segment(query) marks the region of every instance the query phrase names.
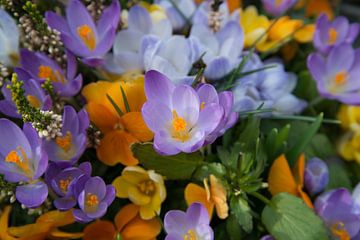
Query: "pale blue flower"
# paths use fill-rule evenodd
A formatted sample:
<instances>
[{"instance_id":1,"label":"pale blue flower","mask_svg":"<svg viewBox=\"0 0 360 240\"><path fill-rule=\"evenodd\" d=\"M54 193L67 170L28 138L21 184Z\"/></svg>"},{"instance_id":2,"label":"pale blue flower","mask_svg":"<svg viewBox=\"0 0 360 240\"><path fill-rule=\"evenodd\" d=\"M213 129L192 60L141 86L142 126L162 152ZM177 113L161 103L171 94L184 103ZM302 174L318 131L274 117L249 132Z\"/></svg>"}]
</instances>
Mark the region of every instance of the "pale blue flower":
<instances>
[{"instance_id":1,"label":"pale blue flower","mask_svg":"<svg viewBox=\"0 0 360 240\"><path fill-rule=\"evenodd\" d=\"M0 8L0 62L6 66L16 66L19 53L19 31L16 23L14 19L4 10Z\"/></svg>"}]
</instances>

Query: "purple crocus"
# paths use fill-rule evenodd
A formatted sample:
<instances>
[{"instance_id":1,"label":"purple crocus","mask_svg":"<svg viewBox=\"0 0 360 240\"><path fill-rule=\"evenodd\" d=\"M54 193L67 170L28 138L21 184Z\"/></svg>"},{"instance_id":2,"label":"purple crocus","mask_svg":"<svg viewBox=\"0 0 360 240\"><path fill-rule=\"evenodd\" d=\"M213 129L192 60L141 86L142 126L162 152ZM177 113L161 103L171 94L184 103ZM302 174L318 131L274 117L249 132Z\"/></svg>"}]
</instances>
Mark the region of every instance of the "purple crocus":
<instances>
[{"instance_id":1,"label":"purple crocus","mask_svg":"<svg viewBox=\"0 0 360 240\"><path fill-rule=\"evenodd\" d=\"M75 95L80 91L82 84L82 78L81 74L76 76L77 66L76 60L73 54L67 51L67 71L65 76L64 72L57 63L44 54L39 52L33 52L26 49L22 49L20 53L21 60L20 62L23 70L27 72L31 77L33 79L39 80L40 83L43 83L48 78L52 83L56 92L61 96L66 97L71 97Z\"/></svg>"},{"instance_id":2,"label":"purple crocus","mask_svg":"<svg viewBox=\"0 0 360 240\"><path fill-rule=\"evenodd\" d=\"M198 203L194 203L189 206L186 212L178 210L172 210L166 213L164 220L164 226L167 233L165 240L174 240L191 239L214 240L214 234L212 229L209 224L210 224L210 219L208 213L206 209L202 204Z\"/></svg>"},{"instance_id":3,"label":"purple crocus","mask_svg":"<svg viewBox=\"0 0 360 240\"><path fill-rule=\"evenodd\" d=\"M41 88L40 83L33 79L31 77L28 73L21 69L17 68L15 70L17 74L19 80L23 81L23 88L25 92L25 96L31 106L43 110L50 110L52 107L52 101L50 96L46 94L44 90ZM21 118L21 117L17 110L15 103L13 102L10 89L6 88L12 83L5 83L1 90L5 99L0 100L0 111L4 114L11 117L17 118Z\"/></svg>"},{"instance_id":4,"label":"purple crocus","mask_svg":"<svg viewBox=\"0 0 360 240\"><path fill-rule=\"evenodd\" d=\"M59 164L69 166L74 164L79 158L85 150L87 143L87 139L86 130L89 125L89 118L87 112L83 109L77 114L73 107L69 106L65 106L62 119L63 119L62 129L61 130L62 136L59 136L54 139L50 140L44 140L44 147L49 155L49 160Z\"/></svg>"},{"instance_id":5,"label":"purple crocus","mask_svg":"<svg viewBox=\"0 0 360 240\"><path fill-rule=\"evenodd\" d=\"M71 0L66 8L66 19L50 11L46 12L46 20L49 26L57 30L61 33L61 38L65 45L65 47L77 56L81 57L83 62L91 66L100 66L103 62L103 58L107 52L111 49L115 38L116 31L120 17L120 8L119 1L113 0L111 5L103 11L102 15L95 25L93 20L86 8L79 0Z\"/></svg>"},{"instance_id":6,"label":"purple crocus","mask_svg":"<svg viewBox=\"0 0 360 240\"><path fill-rule=\"evenodd\" d=\"M314 53L309 56L307 60L307 66L316 82L319 93L325 98L338 100L346 104L352 105L356 105L360 104L360 98L359 94L360 86L358 79L360 72L360 49L354 50L350 44L342 44L331 49L328 56L325 58L319 53Z\"/></svg>"},{"instance_id":7,"label":"purple crocus","mask_svg":"<svg viewBox=\"0 0 360 240\"><path fill-rule=\"evenodd\" d=\"M322 160L318 158L312 158L306 162L306 165L304 175L304 181L305 187L307 191L310 195L314 195L319 193L323 191L327 185L329 181L329 171L327 166L325 162Z\"/></svg>"},{"instance_id":8,"label":"purple crocus","mask_svg":"<svg viewBox=\"0 0 360 240\"><path fill-rule=\"evenodd\" d=\"M316 29L314 34L313 43L317 50L325 54L327 54L332 47L341 45L345 43L352 44L356 39L359 33L360 29L360 24L356 23L350 24L347 18L342 16L337 17L331 22L326 14L321 14L317 20L316 25Z\"/></svg>"},{"instance_id":9,"label":"purple crocus","mask_svg":"<svg viewBox=\"0 0 360 240\"><path fill-rule=\"evenodd\" d=\"M79 194L77 199L80 209L74 209L73 214L76 220L80 222L84 222L85 223L101 217L106 213L108 206L112 203L115 198L115 188L111 185L105 185L104 181L99 177L90 177L83 185L83 189ZM79 179L76 185L79 185L80 180ZM77 188L80 186L76 186Z\"/></svg>"},{"instance_id":10,"label":"purple crocus","mask_svg":"<svg viewBox=\"0 0 360 240\"><path fill-rule=\"evenodd\" d=\"M343 188L331 190L320 195L316 200L314 205L316 213L322 218L326 225L330 230L333 235L341 239L351 239L359 233L360 229L360 217L359 213L354 212L354 201L351 195L347 189Z\"/></svg>"},{"instance_id":11,"label":"purple crocus","mask_svg":"<svg viewBox=\"0 0 360 240\"><path fill-rule=\"evenodd\" d=\"M293 7L297 0L261 0L264 8L266 12L276 17L281 15L287 11L292 7Z\"/></svg>"},{"instance_id":12,"label":"purple crocus","mask_svg":"<svg viewBox=\"0 0 360 240\"><path fill-rule=\"evenodd\" d=\"M48 193L48 187L44 182L39 179L42 176L46 169L48 164L48 156L42 147L42 143L35 129L31 125L30 123L25 123L22 130L14 123L6 119L0 119L0 137L1 135L0 152L1 157L0 166L0 174L4 175L6 181L14 183L23 182L26 184L17 186L16 191L16 197L19 202L30 208L36 207L42 204L46 200Z\"/></svg>"},{"instance_id":13,"label":"purple crocus","mask_svg":"<svg viewBox=\"0 0 360 240\"><path fill-rule=\"evenodd\" d=\"M165 75L153 70L145 73L145 90L147 101L142 108L142 114L145 122L149 128L155 133L154 140L154 147L160 154L169 155L173 155L182 152L193 152L199 150L204 144L206 137L216 129L223 118L224 111L221 105L214 103L202 105L198 94L193 88L187 85L181 85L175 86Z\"/></svg>"}]
</instances>

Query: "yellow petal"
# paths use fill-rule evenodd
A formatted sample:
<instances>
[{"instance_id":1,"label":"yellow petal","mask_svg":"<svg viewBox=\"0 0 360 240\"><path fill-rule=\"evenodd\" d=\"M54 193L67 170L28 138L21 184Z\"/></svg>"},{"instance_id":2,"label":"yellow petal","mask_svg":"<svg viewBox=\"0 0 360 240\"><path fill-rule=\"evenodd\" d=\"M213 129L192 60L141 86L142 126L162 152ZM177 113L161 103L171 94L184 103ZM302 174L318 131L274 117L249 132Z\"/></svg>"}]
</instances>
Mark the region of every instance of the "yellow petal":
<instances>
[{"instance_id":1,"label":"yellow petal","mask_svg":"<svg viewBox=\"0 0 360 240\"><path fill-rule=\"evenodd\" d=\"M134 204L142 206L147 205L151 202L151 197L146 195L141 192L140 191L136 186L130 186L128 190L129 198Z\"/></svg>"},{"instance_id":2,"label":"yellow petal","mask_svg":"<svg viewBox=\"0 0 360 240\"><path fill-rule=\"evenodd\" d=\"M134 204L127 204L126 206L122 207L115 217L114 222L115 220L115 224L118 230L121 232L126 225L138 215L140 207Z\"/></svg>"},{"instance_id":3,"label":"yellow petal","mask_svg":"<svg viewBox=\"0 0 360 240\"><path fill-rule=\"evenodd\" d=\"M192 204L193 203L198 202L204 205L206 208L211 218L213 211L214 207L214 203L210 201L208 201L207 194L205 189L195 184L191 183L190 183L186 186L185 190L185 194L184 192L186 203L187 201L188 206Z\"/></svg>"},{"instance_id":4,"label":"yellow petal","mask_svg":"<svg viewBox=\"0 0 360 240\"><path fill-rule=\"evenodd\" d=\"M154 135L153 134L148 128L145 123L142 116L141 112L131 112L124 115L122 118L122 121L124 125L124 128L133 136L140 141L144 142L149 141L151 141Z\"/></svg>"},{"instance_id":5,"label":"yellow petal","mask_svg":"<svg viewBox=\"0 0 360 240\"><path fill-rule=\"evenodd\" d=\"M96 222L92 223L85 227L84 232L83 240L113 240L116 233L117 233L115 228L113 224L109 221L97 220Z\"/></svg>"},{"instance_id":6,"label":"yellow petal","mask_svg":"<svg viewBox=\"0 0 360 240\"><path fill-rule=\"evenodd\" d=\"M161 231L161 226L158 219L154 218L149 220L144 220L137 216L127 224L121 232L121 236L125 239L132 239L147 240L154 239Z\"/></svg>"},{"instance_id":7,"label":"yellow petal","mask_svg":"<svg viewBox=\"0 0 360 240\"><path fill-rule=\"evenodd\" d=\"M113 182L112 185L115 187L116 191L116 196L120 198L128 198L128 190L131 185L130 183L125 180L124 180L122 176L118 176Z\"/></svg>"},{"instance_id":8,"label":"yellow petal","mask_svg":"<svg viewBox=\"0 0 360 240\"><path fill-rule=\"evenodd\" d=\"M90 120L96 127L100 129L102 133L106 133L114 130L114 126L118 123L120 119L118 115L114 115L113 111L108 110L106 106L105 105L94 102L89 102L85 107L89 115Z\"/></svg>"},{"instance_id":9,"label":"yellow petal","mask_svg":"<svg viewBox=\"0 0 360 240\"><path fill-rule=\"evenodd\" d=\"M113 83L104 81L99 81L95 83L91 83L85 86L82 91L82 94L88 102L94 102L100 104L102 104L106 99L106 95Z\"/></svg>"},{"instance_id":10,"label":"yellow petal","mask_svg":"<svg viewBox=\"0 0 360 240\"><path fill-rule=\"evenodd\" d=\"M225 187L224 187L214 175L210 175L210 184L211 198L215 205L216 211L217 214L220 219L225 219L228 217L228 213L229 209L227 202L227 195Z\"/></svg>"},{"instance_id":11,"label":"yellow petal","mask_svg":"<svg viewBox=\"0 0 360 240\"><path fill-rule=\"evenodd\" d=\"M156 211L149 205L144 205L146 206L141 206L140 209L139 213L142 219L147 220L154 218L156 215Z\"/></svg>"},{"instance_id":12,"label":"yellow petal","mask_svg":"<svg viewBox=\"0 0 360 240\"><path fill-rule=\"evenodd\" d=\"M309 24L301 28L297 31L295 32L294 36L295 40L301 43L308 43L312 41L315 30L315 25L313 24Z\"/></svg>"},{"instance_id":13,"label":"yellow petal","mask_svg":"<svg viewBox=\"0 0 360 240\"><path fill-rule=\"evenodd\" d=\"M149 176L147 171L144 169L138 166L129 166L125 168L122 173L122 177L128 182L132 184L136 185L141 182L147 180L149 180Z\"/></svg>"}]
</instances>

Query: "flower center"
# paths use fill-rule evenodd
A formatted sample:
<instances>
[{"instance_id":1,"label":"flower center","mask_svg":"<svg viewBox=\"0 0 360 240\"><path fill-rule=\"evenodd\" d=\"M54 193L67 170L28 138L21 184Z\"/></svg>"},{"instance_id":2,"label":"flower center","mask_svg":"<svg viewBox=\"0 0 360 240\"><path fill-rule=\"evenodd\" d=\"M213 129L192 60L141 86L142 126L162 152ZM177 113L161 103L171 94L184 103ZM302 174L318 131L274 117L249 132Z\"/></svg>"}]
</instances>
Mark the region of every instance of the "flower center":
<instances>
[{"instance_id":1,"label":"flower center","mask_svg":"<svg viewBox=\"0 0 360 240\"><path fill-rule=\"evenodd\" d=\"M9 152L5 158L5 161L9 163L12 163L18 166L26 175L30 175L30 172L29 161L25 152L23 148L19 146L18 145L17 150L13 150Z\"/></svg>"},{"instance_id":2,"label":"flower center","mask_svg":"<svg viewBox=\"0 0 360 240\"><path fill-rule=\"evenodd\" d=\"M201 102L200 108L201 110L205 108L205 102Z\"/></svg>"},{"instance_id":3,"label":"flower center","mask_svg":"<svg viewBox=\"0 0 360 240\"><path fill-rule=\"evenodd\" d=\"M194 230L190 229L191 230L188 230L186 234L184 236L184 240L196 240L198 239L196 234Z\"/></svg>"},{"instance_id":4,"label":"flower center","mask_svg":"<svg viewBox=\"0 0 360 240\"><path fill-rule=\"evenodd\" d=\"M99 203L97 195L89 193L87 193L86 200L86 205L92 207L97 206Z\"/></svg>"},{"instance_id":5,"label":"flower center","mask_svg":"<svg viewBox=\"0 0 360 240\"><path fill-rule=\"evenodd\" d=\"M189 132L187 129L187 124L186 120L178 116L177 112L174 109L173 113L172 128L172 137L178 140L183 142L187 141L190 137Z\"/></svg>"},{"instance_id":6,"label":"flower center","mask_svg":"<svg viewBox=\"0 0 360 240\"><path fill-rule=\"evenodd\" d=\"M143 181L138 184L138 188L140 192L148 196L153 196L156 190L156 187L153 181L151 180L146 180L144 181Z\"/></svg>"},{"instance_id":7,"label":"flower center","mask_svg":"<svg viewBox=\"0 0 360 240\"><path fill-rule=\"evenodd\" d=\"M328 44L333 45L334 45L337 40L338 34L338 33L335 28L333 28L333 27L329 29L328 34Z\"/></svg>"},{"instance_id":8,"label":"flower center","mask_svg":"<svg viewBox=\"0 0 360 240\"><path fill-rule=\"evenodd\" d=\"M39 99L33 95L29 95L26 97L30 105L31 106L35 108L39 108L41 107L41 103Z\"/></svg>"},{"instance_id":9,"label":"flower center","mask_svg":"<svg viewBox=\"0 0 360 240\"><path fill-rule=\"evenodd\" d=\"M58 70L54 71L53 70L52 68L48 66L40 65L38 69L38 77L44 79L48 79L53 82L59 82L64 83L65 81L64 77L60 74Z\"/></svg>"},{"instance_id":10,"label":"flower center","mask_svg":"<svg viewBox=\"0 0 360 240\"><path fill-rule=\"evenodd\" d=\"M275 6L278 7L282 4L282 0L275 0Z\"/></svg>"},{"instance_id":11,"label":"flower center","mask_svg":"<svg viewBox=\"0 0 360 240\"><path fill-rule=\"evenodd\" d=\"M336 222L331 228L331 232L341 240L350 240L350 237L348 233L345 228L345 226L343 222Z\"/></svg>"},{"instance_id":12,"label":"flower center","mask_svg":"<svg viewBox=\"0 0 360 240\"><path fill-rule=\"evenodd\" d=\"M68 152L70 149L72 145L72 136L71 132L67 131L66 135L64 136L60 136L56 137L55 142L63 151Z\"/></svg>"},{"instance_id":13,"label":"flower center","mask_svg":"<svg viewBox=\"0 0 360 240\"><path fill-rule=\"evenodd\" d=\"M77 28L77 32L79 36L83 42L89 50L94 50L96 46L96 40L95 35L92 29L87 25L82 25Z\"/></svg>"},{"instance_id":14,"label":"flower center","mask_svg":"<svg viewBox=\"0 0 360 240\"><path fill-rule=\"evenodd\" d=\"M347 81L348 77L348 73L345 71L339 71L334 77L334 82L336 86L340 86L344 85Z\"/></svg>"},{"instance_id":15,"label":"flower center","mask_svg":"<svg viewBox=\"0 0 360 240\"><path fill-rule=\"evenodd\" d=\"M59 186L61 190L65 193L66 193L70 184L72 179L71 178L70 176L69 178L65 179L61 179L59 182Z\"/></svg>"}]
</instances>

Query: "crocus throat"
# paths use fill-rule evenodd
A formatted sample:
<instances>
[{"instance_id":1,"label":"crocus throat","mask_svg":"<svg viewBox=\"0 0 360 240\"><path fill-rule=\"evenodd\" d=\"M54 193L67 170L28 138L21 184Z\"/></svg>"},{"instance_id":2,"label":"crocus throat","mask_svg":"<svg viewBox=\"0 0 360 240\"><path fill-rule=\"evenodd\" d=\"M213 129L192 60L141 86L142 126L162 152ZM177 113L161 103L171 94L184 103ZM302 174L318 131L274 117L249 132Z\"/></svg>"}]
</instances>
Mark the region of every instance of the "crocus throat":
<instances>
[{"instance_id":1,"label":"crocus throat","mask_svg":"<svg viewBox=\"0 0 360 240\"><path fill-rule=\"evenodd\" d=\"M41 107L41 103L39 99L35 96L33 95L29 95L26 97L30 105L31 106L35 108L39 108Z\"/></svg>"},{"instance_id":2,"label":"crocus throat","mask_svg":"<svg viewBox=\"0 0 360 240\"><path fill-rule=\"evenodd\" d=\"M205 102L201 102L200 109L201 110L205 108Z\"/></svg>"},{"instance_id":3,"label":"crocus throat","mask_svg":"<svg viewBox=\"0 0 360 240\"><path fill-rule=\"evenodd\" d=\"M42 65L40 65L38 69L38 77L44 79L48 79L53 82L56 83L65 83L65 79L63 75L57 70L54 71L51 67Z\"/></svg>"},{"instance_id":4,"label":"crocus throat","mask_svg":"<svg viewBox=\"0 0 360 240\"><path fill-rule=\"evenodd\" d=\"M29 175L30 172L29 161L25 152L23 148L19 146L18 146L16 150L13 150L9 152L5 158L5 161L9 163L13 163L17 165L26 175Z\"/></svg>"},{"instance_id":5,"label":"crocus throat","mask_svg":"<svg viewBox=\"0 0 360 240\"><path fill-rule=\"evenodd\" d=\"M340 86L344 85L347 81L348 77L348 73L345 71L339 71L334 77L334 82L336 86Z\"/></svg>"},{"instance_id":6,"label":"crocus throat","mask_svg":"<svg viewBox=\"0 0 360 240\"><path fill-rule=\"evenodd\" d=\"M138 185L138 190L145 195L149 196L153 196L155 192L156 188L154 182L151 180L147 180L140 182Z\"/></svg>"},{"instance_id":7,"label":"crocus throat","mask_svg":"<svg viewBox=\"0 0 360 240\"><path fill-rule=\"evenodd\" d=\"M350 240L350 236L347 231L346 232L345 226L343 222L336 222L331 228L331 232L341 240Z\"/></svg>"},{"instance_id":8,"label":"crocus throat","mask_svg":"<svg viewBox=\"0 0 360 240\"><path fill-rule=\"evenodd\" d=\"M79 36L88 49L92 51L93 50L95 49L96 45L96 40L94 32L88 25L82 25L77 28L77 32Z\"/></svg>"},{"instance_id":9,"label":"crocus throat","mask_svg":"<svg viewBox=\"0 0 360 240\"><path fill-rule=\"evenodd\" d=\"M63 151L67 152L71 149L72 143L72 135L70 131L67 131L66 135L64 136L60 136L56 137L55 142Z\"/></svg>"},{"instance_id":10,"label":"crocus throat","mask_svg":"<svg viewBox=\"0 0 360 240\"><path fill-rule=\"evenodd\" d=\"M177 112L174 109L173 113L172 128L172 137L178 140L183 142L187 141L190 137L189 131L187 129L187 125L188 125L185 119L178 116Z\"/></svg>"},{"instance_id":11,"label":"crocus throat","mask_svg":"<svg viewBox=\"0 0 360 240\"><path fill-rule=\"evenodd\" d=\"M97 211L99 203L99 200L97 195L91 193L87 193L85 199L85 211L89 213L91 213Z\"/></svg>"},{"instance_id":12,"label":"crocus throat","mask_svg":"<svg viewBox=\"0 0 360 240\"><path fill-rule=\"evenodd\" d=\"M338 35L338 33L336 29L332 27L332 28L329 29L328 34L328 44L333 45L336 43Z\"/></svg>"},{"instance_id":13,"label":"crocus throat","mask_svg":"<svg viewBox=\"0 0 360 240\"><path fill-rule=\"evenodd\" d=\"M282 0L275 0L275 6L278 7L282 4Z\"/></svg>"},{"instance_id":14,"label":"crocus throat","mask_svg":"<svg viewBox=\"0 0 360 240\"><path fill-rule=\"evenodd\" d=\"M188 230L186 234L184 236L183 240L195 240L199 239L197 237L197 235L194 230L190 229L191 230Z\"/></svg>"},{"instance_id":15,"label":"crocus throat","mask_svg":"<svg viewBox=\"0 0 360 240\"><path fill-rule=\"evenodd\" d=\"M68 188L72 180L71 178L66 178L68 179L61 179L59 182L59 186L62 192L66 193L68 190Z\"/></svg>"}]
</instances>

